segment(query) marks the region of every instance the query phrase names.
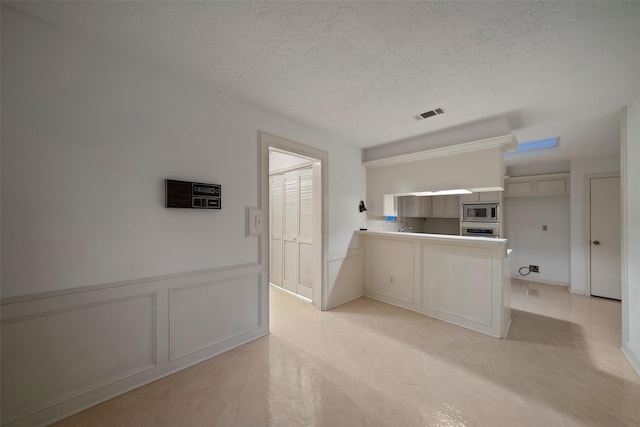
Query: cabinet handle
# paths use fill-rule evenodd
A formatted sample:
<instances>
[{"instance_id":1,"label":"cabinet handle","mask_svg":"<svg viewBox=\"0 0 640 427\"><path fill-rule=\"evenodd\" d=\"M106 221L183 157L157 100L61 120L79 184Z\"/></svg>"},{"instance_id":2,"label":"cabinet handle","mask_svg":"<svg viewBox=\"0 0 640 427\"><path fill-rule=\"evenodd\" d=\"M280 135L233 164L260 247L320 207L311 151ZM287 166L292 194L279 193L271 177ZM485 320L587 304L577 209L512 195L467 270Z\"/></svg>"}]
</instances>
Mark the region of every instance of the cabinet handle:
<instances>
[{"instance_id":1,"label":"cabinet handle","mask_svg":"<svg viewBox=\"0 0 640 427\"><path fill-rule=\"evenodd\" d=\"M593 245L600 245L600 242L596 240L597 241L593 241Z\"/></svg>"}]
</instances>

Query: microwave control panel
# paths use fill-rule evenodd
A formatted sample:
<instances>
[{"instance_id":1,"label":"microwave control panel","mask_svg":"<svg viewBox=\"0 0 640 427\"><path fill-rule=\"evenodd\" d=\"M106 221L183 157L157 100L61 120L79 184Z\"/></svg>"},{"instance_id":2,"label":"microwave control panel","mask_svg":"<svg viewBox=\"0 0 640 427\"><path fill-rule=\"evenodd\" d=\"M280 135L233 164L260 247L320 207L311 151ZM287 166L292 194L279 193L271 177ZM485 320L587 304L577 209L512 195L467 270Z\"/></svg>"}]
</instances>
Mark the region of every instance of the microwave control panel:
<instances>
[{"instance_id":1,"label":"microwave control panel","mask_svg":"<svg viewBox=\"0 0 640 427\"><path fill-rule=\"evenodd\" d=\"M172 208L219 209L221 209L221 185L173 180L165 179L166 203L166 208Z\"/></svg>"}]
</instances>

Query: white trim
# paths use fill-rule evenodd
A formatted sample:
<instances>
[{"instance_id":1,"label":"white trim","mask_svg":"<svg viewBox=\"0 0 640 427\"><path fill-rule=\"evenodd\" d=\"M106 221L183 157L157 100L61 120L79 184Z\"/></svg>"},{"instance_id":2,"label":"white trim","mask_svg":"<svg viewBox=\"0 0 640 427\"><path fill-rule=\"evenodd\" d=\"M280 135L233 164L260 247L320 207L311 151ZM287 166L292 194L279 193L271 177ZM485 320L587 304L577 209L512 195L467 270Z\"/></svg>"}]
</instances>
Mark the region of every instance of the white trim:
<instances>
[{"instance_id":1,"label":"white trim","mask_svg":"<svg viewBox=\"0 0 640 427\"><path fill-rule=\"evenodd\" d=\"M259 166L258 170L260 207L264 214L263 224L269 224L269 150L274 149L313 159L320 163L320 174L314 173L314 185L319 184L320 190L315 203L316 215L320 217L320 227L314 227L314 258L316 262L314 266L314 290L313 304L317 309L326 310L327 305L328 285L327 281L328 269L327 261L328 247L328 173L329 169L327 152L319 149L273 135L262 131L258 131L258 140ZM261 240L261 245L260 263L263 269L265 284L269 284L269 233L262 233L266 238ZM264 309L268 316L268 306ZM317 282L320 286L315 286ZM318 167L314 166L314 170Z\"/></svg>"},{"instance_id":2,"label":"white trim","mask_svg":"<svg viewBox=\"0 0 640 427\"><path fill-rule=\"evenodd\" d=\"M518 276L512 275L511 277L512 279L516 279L521 281L525 281L543 284L547 284L557 286L563 286L567 288L569 291L569 284L566 282L555 281L542 278L539 279L535 278L530 278L527 276Z\"/></svg>"},{"instance_id":3,"label":"white trim","mask_svg":"<svg viewBox=\"0 0 640 427\"><path fill-rule=\"evenodd\" d=\"M260 265L257 261L254 263L249 263L225 266L179 273L175 273L110 283L82 286L60 290L34 293L0 299L0 305L4 306L43 299L60 297L63 296L114 288L118 287L141 286L155 282L186 278L193 276L205 275L243 269L254 268Z\"/></svg>"},{"instance_id":4,"label":"white trim","mask_svg":"<svg viewBox=\"0 0 640 427\"><path fill-rule=\"evenodd\" d=\"M631 345L629 341L623 341L621 349L623 353L631 365L638 375L640 375L640 353L636 351Z\"/></svg>"},{"instance_id":5,"label":"white trim","mask_svg":"<svg viewBox=\"0 0 640 427\"><path fill-rule=\"evenodd\" d=\"M277 289L277 290L287 294L307 303L311 303L312 305L313 301L312 300L301 295L296 293L277 285L270 282L269 284L271 288Z\"/></svg>"},{"instance_id":6,"label":"white trim","mask_svg":"<svg viewBox=\"0 0 640 427\"><path fill-rule=\"evenodd\" d=\"M478 151L493 148L500 148L504 151L517 148L518 143L514 134L510 134L502 136L484 139L476 141L433 149L414 153L406 154L380 159L362 162L366 168L369 168L400 164L410 162L458 154Z\"/></svg>"},{"instance_id":7,"label":"white trim","mask_svg":"<svg viewBox=\"0 0 640 427\"><path fill-rule=\"evenodd\" d=\"M591 296L591 224L591 181L594 179L611 178L620 177L620 172L605 172L601 173L588 174L584 176L584 201L583 210L584 226L583 224L584 239L583 243L586 249L585 252L585 295ZM622 252L621 254L621 262L622 260ZM622 207L619 208L622 212Z\"/></svg>"},{"instance_id":8,"label":"white trim","mask_svg":"<svg viewBox=\"0 0 640 427\"><path fill-rule=\"evenodd\" d=\"M20 322L29 322L44 318L43 327L47 325L46 317L60 313L77 316L80 322L87 309L144 298L150 298L151 327L149 331L150 353L148 363L130 369L125 366L113 375L93 380L54 399L29 401L27 409L9 408L2 414L7 418L12 410L11 419L3 419L3 425L46 425L121 394L154 381L267 334L268 330L264 323L260 326L212 341L204 348L199 348L177 360L170 357L170 331L169 294L173 291L209 283L220 283L242 277L254 277L261 284L261 266L255 263L235 266L229 266L208 270L121 282L13 297L2 301L2 325L20 326ZM3 359L3 369L30 369L25 360L7 357L8 352ZM38 342L29 342L30 350L47 353L48 348ZM259 285L256 296L260 310L267 298ZM49 380L58 381L64 370L53 367ZM83 336L67 330L76 344L83 342ZM255 317L264 322L264 312L260 311ZM206 323L192 326L207 329ZM18 392L6 388L5 393ZM13 363L22 364L16 367Z\"/></svg>"},{"instance_id":9,"label":"white trim","mask_svg":"<svg viewBox=\"0 0 640 427\"><path fill-rule=\"evenodd\" d=\"M313 162L309 162L309 163L292 166L287 167L278 169L272 170L269 171L269 176L272 176L282 174L289 172L306 169L311 169L313 166Z\"/></svg>"},{"instance_id":10,"label":"white trim","mask_svg":"<svg viewBox=\"0 0 640 427\"><path fill-rule=\"evenodd\" d=\"M620 167L621 189L621 285L622 315L621 336L624 350L624 345L629 342L628 323L629 318L628 313L628 201L627 196L628 192L627 169L627 108L625 105L620 112ZM640 375L640 363L638 363L638 357L636 357L635 369ZM632 362L626 352L627 358Z\"/></svg>"},{"instance_id":11,"label":"white trim","mask_svg":"<svg viewBox=\"0 0 640 427\"><path fill-rule=\"evenodd\" d=\"M344 251L340 252L336 252L329 254L328 259L328 261L337 261L345 259L349 257L358 256L360 256L360 248L354 248Z\"/></svg>"}]
</instances>

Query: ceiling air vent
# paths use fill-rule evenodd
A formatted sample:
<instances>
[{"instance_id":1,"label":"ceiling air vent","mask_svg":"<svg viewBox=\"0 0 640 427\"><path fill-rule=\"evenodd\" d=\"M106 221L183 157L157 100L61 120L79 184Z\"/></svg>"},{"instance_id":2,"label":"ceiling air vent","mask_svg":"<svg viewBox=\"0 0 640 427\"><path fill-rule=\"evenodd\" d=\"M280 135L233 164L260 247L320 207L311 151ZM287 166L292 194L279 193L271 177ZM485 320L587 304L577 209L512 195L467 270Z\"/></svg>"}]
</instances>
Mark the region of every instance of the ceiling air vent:
<instances>
[{"instance_id":1,"label":"ceiling air vent","mask_svg":"<svg viewBox=\"0 0 640 427\"><path fill-rule=\"evenodd\" d=\"M445 111L441 108L436 108L438 109L431 110L420 114L416 116L415 117L416 120L421 120L438 115L444 114Z\"/></svg>"}]
</instances>

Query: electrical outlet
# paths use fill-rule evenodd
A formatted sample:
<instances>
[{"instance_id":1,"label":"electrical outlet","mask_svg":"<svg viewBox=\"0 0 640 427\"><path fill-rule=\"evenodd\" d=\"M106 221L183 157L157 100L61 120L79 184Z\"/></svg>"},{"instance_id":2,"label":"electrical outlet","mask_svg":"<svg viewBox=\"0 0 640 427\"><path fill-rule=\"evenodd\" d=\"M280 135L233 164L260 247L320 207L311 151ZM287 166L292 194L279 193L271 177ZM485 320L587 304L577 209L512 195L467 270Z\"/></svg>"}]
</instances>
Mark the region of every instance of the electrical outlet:
<instances>
[{"instance_id":1,"label":"electrical outlet","mask_svg":"<svg viewBox=\"0 0 640 427\"><path fill-rule=\"evenodd\" d=\"M529 265L529 271L533 273L539 273L539 266L535 265Z\"/></svg>"}]
</instances>

